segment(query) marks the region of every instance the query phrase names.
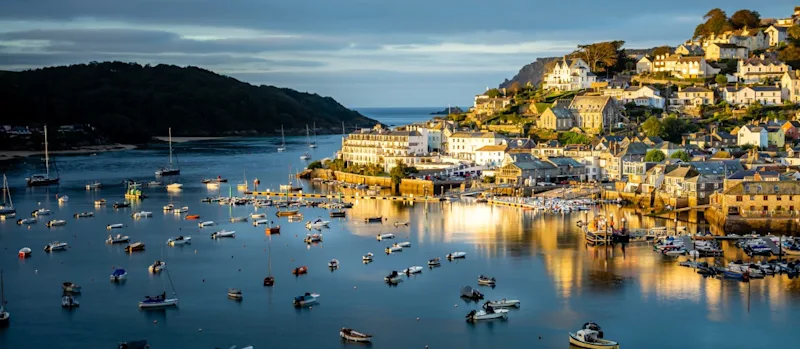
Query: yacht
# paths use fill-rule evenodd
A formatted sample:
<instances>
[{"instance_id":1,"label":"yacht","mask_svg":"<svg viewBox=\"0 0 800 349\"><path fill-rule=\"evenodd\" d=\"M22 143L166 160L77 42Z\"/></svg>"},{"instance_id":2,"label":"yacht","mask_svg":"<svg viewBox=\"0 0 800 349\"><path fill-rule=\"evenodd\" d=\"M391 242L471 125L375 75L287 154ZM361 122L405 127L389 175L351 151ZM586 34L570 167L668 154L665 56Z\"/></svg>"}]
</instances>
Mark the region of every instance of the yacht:
<instances>
[{"instance_id":1,"label":"yacht","mask_svg":"<svg viewBox=\"0 0 800 349\"><path fill-rule=\"evenodd\" d=\"M172 145L171 128L168 129L169 135L169 165L170 166L158 169L155 173L156 176L166 176L179 175L181 170L177 167L174 167L172 157L173 156Z\"/></svg>"},{"instance_id":2,"label":"yacht","mask_svg":"<svg viewBox=\"0 0 800 349\"><path fill-rule=\"evenodd\" d=\"M56 174L51 177L50 168L50 163L48 147L48 139L47 126L44 126L44 136L45 158L45 164L46 170L45 174L34 174L26 180L28 186L44 186L58 184L60 179L56 167Z\"/></svg>"}]
</instances>

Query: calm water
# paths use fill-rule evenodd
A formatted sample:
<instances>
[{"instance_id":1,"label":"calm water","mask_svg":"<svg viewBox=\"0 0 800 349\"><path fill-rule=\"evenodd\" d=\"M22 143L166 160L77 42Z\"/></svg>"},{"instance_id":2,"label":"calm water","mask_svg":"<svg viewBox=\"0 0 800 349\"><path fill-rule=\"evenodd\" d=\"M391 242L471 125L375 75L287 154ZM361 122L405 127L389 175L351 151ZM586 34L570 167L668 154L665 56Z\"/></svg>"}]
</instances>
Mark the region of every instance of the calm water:
<instances>
[{"instance_id":1,"label":"calm water","mask_svg":"<svg viewBox=\"0 0 800 349\"><path fill-rule=\"evenodd\" d=\"M261 286L267 272L268 242L262 228L240 223L224 223L212 229L197 229L196 222L161 213L164 204L188 205L191 212L219 222L252 212L254 208L199 203L200 198L216 194L199 183L202 178L222 175L234 185L245 176L262 180L262 187L275 188L303 164L298 158L305 150L303 138L292 138L287 153L274 153L279 140L263 139L186 143L175 145L183 174L179 178L185 189L178 194L169 194L163 189L145 189L150 197L131 209L94 208L92 201L102 197L110 202L123 200L122 179L153 180L152 171L166 161L166 147L57 158L63 179L61 187L25 189L24 176L35 169L36 159L16 164L8 172L19 217L41 205L56 212L51 218L67 219L68 225L48 230L42 222L29 228L17 226L13 221L0 222L0 265L5 271L6 295L12 318L11 328L0 329L0 348L44 348L57 341L60 348L111 348L120 340L146 338L154 348L208 348L250 345L260 348L352 347L338 339L338 329L346 325L374 335L375 348L480 348L569 348L566 335L588 320L600 322L609 337L620 341L625 348L674 348L697 347L734 348L789 346L800 305L800 282L779 275L747 284L700 277L643 245L609 249L585 247L575 222L595 214L534 215L530 212L469 203L408 204L359 200L346 219L333 221L321 244L309 246L302 242L304 225L280 219L283 234L272 237L272 269L277 281L274 289ZM482 288L488 299L521 299L522 308L510 311L509 320L471 325L464 321L465 313L478 307L458 298L460 286L476 286L479 273L498 278L496 289ZM149 275L147 265L164 258L180 299L180 308L163 311L139 311L136 304L144 295L161 293L166 275ZM381 280L389 271L419 264L454 251L468 252L466 258L411 277L397 287L389 287ZM126 223L121 232L147 244L146 252L125 254L122 246L104 244L109 223ZM68 280L84 285L80 308L69 312L60 308L61 282ZM390 231L413 246L389 257L381 252L390 242L377 242L374 235ZM615 206L598 212L626 216L632 227L666 225ZM290 305L293 296L307 292L321 293L320 305L298 311ZM340 136L324 136L313 158L330 157L340 144ZM53 239L69 242L71 250L47 255L41 248ZM191 246L166 247L165 239L180 234L194 237ZM128 281L120 285L107 281L114 266L128 269ZM238 231L235 239L210 240L209 233L220 228ZM242 288L245 300L236 303L225 296L227 287ZM133 221L129 213L142 209L155 212L153 218ZM107 186L95 193L83 190L89 180L100 180ZM18 260L16 251L27 245L35 251L31 259ZM363 224L364 216L388 216L387 224ZM301 209L307 219L326 215L326 210ZM307 275L292 277L291 269L304 264L310 268ZM94 210L95 218L75 220L71 214ZM368 252L376 253L375 262L364 266L359 258ZM334 257L340 260L340 269L331 273L325 264ZM54 195L70 195L69 203L59 207ZM728 247L727 258L742 258L739 251ZM394 221L411 221L410 227L394 228ZM325 190L304 182L305 191Z\"/></svg>"},{"instance_id":2,"label":"calm water","mask_svg":"<svg viewBox=\"0 0 800 349\"><path fill-rule=\"evenodd\" d=\"M429 120L434 116L429 113L440 111L445 108L407 107L399 107L397 108L359 108L356 110L368 117L375 119L385 124L397 126Z\"/></svg>"}]
</instances>

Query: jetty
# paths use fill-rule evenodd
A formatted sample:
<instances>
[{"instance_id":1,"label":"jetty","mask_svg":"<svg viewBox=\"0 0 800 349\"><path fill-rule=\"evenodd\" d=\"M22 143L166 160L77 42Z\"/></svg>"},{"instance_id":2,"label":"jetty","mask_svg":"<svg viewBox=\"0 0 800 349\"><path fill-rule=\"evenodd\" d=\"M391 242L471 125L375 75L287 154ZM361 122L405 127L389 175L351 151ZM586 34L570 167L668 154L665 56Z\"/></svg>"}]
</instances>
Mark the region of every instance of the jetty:
<instances>
[{"instance_id":1,"label":"jetty","mask_svg":"<svg viewBox=\"0 0 800 349\"><path fill-rule=\"evenodd\" d=\"M260 196L269 198L276 197L311 198L309 199L351 199L355 200L360 199L394 201L417 202L438 202L443 201L443 198L436 196L416 196L412 195L406 196L367 195L351 194L353 195L333 194L307 193L297 192L292 192L288 193L284 192L260 191L253 191L251 195L258 197Z\"/></svg>"}]
</instances>

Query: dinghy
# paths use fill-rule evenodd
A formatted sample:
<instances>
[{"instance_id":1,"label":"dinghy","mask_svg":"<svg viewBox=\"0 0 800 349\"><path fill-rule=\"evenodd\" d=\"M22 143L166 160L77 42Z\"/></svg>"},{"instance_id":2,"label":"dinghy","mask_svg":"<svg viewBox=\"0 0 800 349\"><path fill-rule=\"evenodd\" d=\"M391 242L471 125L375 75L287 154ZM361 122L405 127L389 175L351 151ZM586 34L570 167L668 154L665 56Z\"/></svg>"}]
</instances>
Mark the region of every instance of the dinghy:
<instances>
[{"instance_id":1,"label":"dinghy","mask_svg":"<svg viewBox=\"0 0 800 349\"><path fill-rule=\"evenodd\" d=\"M270 221L266 219L256 219L258 220L254 220L252 224L254 225L252 226L265 225L266 225L270 223Z\"/></svg>"},{"instance_id":2,"label":"dinghy","mask_svg":"<svg viewBox=\"0 0 800 349\"><path fill-rule=\"evenodd\" d=\"M387 233L383 234L378 234L375 238L379 241L386 239L394 239L395 237L395 235L391 233Z\"/></svg>"},{"instance_id":3,"label":"dinghy","mask_svg":"<svg viewBox=\"0 0 800 349\"><path fill-rule=\"evenodd\" d=\"M216 224L214 221L205 221L197 224L201 228L217 225Z\"/></svg>"},{"instance_id":4,"label":"dinghy","mask_svg":"<svg viewBox=\"0 0 800 349\"><path fill-rule=\"evenodd\" d=\"M62 308L72 309L73 308L79 307L79 301L75 300L73 296L69 295L65 295L62 297L61 304Z\"/></svg>"},{"instance_id":5,"label":"dinghy","mask_svg":"<svg viewBox=\"0 0 800 349\"><path fill-rule=\"evenodd\" d=\"M191 237L189 236L179 236L177 237L171 238L167 240L167 244L171 246L189 244L191 243Z\"/></svg>"},{"instance_id":6,"label":"dinghy","mask_svg":"<svg viewBox=\"0 0 800 349\"><path fill-rule=\"evenodd\" d=\"M407 248L411 247L411 243L409 242L401 242L393 244L395 245L403 248Z\"/></svg>"},{"instance_id":7,"label":"dinghy","mask_svg":"<svg viewBox=\"0 0 800 349\"><path fill-rule=\"evenodd\" d=\"M461 297L467 298L476 301L484 298L483 294L477 290L476 290L469 286L464 286L461 290Z\"/></svg>"},{"instance_id":8,"label":"dinghy","mask_svg":"<svg viewBox=\"0 0 800 349\"><path fill-rule=\"evenodd\" d=\"M253 213L249 216L253 219L262 219L266 217L266 214L262 213Z\"/></svg>"},{"instance_id":9,"label":"dinghy","mask_svg":"<svg viewBox=\"0 0 800 349\"><path fill-rule=\"evenodd\" d=\"M166 267L166 263L158 260L156 260L153 264L148 267L148 271L151 273L158 273L165 269Z\"/></svg>"},{"instance_id":10,"label":"dinghy","mask_svg":"<svg viewBox=\"0 0 800 349\"><path fill-rule=\"evenodd\" d=\"M504 298L498 301L490 301L485 304L487 305L496 308L520 307L520 303L522 303L518 300L507 300Z\"/></svg>"},{"instance_id":11,"label":"dinghy","mask_svg":"<svg viewBox=\"0 0 800 349\"><path fill-rule=\"evenodd\" d=\"M169 204L164 206L163 205L163 210L166 211L171 211L175 208L174 204Z\"/></svg>"},{"instance_id":12,"label":"dinghy","mask_svg":"<svg viewBox=\"0 0 800 349\"><path fill-rule=\"evenodd\" d=\"M371 253L365 254L367 255L362 256L362 261L366 263L372 262L374 254L370 252Z\"/></svg>"},{"instance_id":13,"label":"dinghy","mask_svg":"<svg viewBox=\"0 0 800 349\"><path fill-rule=\"evenodd\" d=\"M123 236L122 234L118 234L115 236L109 235L108 240L107 238L105 242L108 244L115 244L120 243L129 242L130 239L129 236Z\"/></svg>"},{"instance_id":14,"label":"dinghy","mask_svg":"<svg viewBox=\"0 0 800 349\"><path fill-rule=\"evenodd\" d=\"M445 257L448 259L457 259L464 258L466 257L466 253L464 252L454 252L449 254Z\"/></svg>"},{"instance_id":15,"label":"dinghy","mask_svg":"<svg viewBox=\"0 0 800 349\"><path fill-rule=\"evenodd\" d=\"M51 215L52 213L52 211L48 209L42 208L36 210L31 213L31 216L35 217L47 215Z\"/></svg>"},{"instance_id":16,"label":"dinghy","mask_svg":"<svg viewBox=\"0 0 800 349\"><path fill-rule=\"evenodd\" d=\"M468 313L466 317L467 321L472 322L483 320L501 319L506 319L509 311L506 309L494 309L489 307L485 310L473 310Z\"/></svg>"},{"instance_id":17,"label":"dinghy","mask_svg":"<svg viewBox=\"0 0 800 349\"><path fill-rule=\"evenodd\" d=\"M478 284L480 285L484 285L493 286L497 283L496 282L495 278L491 278L483 275L480 275L478 278Z\"/></svg>"},{"instance_id":18,"label":"dinghy","mask_svg":"<svg viewBox=\"0 0 800 349\"><path fill-rule=\"evenodd\" d=\"M433 267L439 266L441 265L440 258L436 257L437 258L431 259L428 262L428 266Z\"/></svg>"},{"instance_id":19,"label":"dinghy","mask_svg":"<svg viewBox=\"0 0 800 349\"><path fill-rule=\"evenodd\" d=\"M227 296L232 299L239 300L243 299L242 291L238 289L233 288L229 288L227 292Z\"/></svg>"},{"instance_id":20,"label":"dinghy","mask_svg":"<svg viewBox=\"0 0 800 349\"><path fill-rule=\"evenodd\" d=\"M35 218L23 218L25 219L21 219L17 220L17 224L20 225L28 225L37 223L37 219Z\"/></svg>"},{"instance_id":21,"label":"dinghy","mask_svg":"<svg viewBox=\"0 0 800 349\"><path fill-rule=\"evenodd\" d=\"M321 295L313 293L308 293L308 292L303 295L299 296L296 296L293 301L294 306L299 307L307 306L312 304L317 303L318 298Z\"/></svg>"},{"instance_id":22,"label":"dinghy","mask_svg":"<svg viewBox=\"0 0 800 349\"><path fill-rule=\"evenodd\" d=\"M68 223L64 220L51 220L46 223L47 228L48 227L50 227L63 226L67 224Z\"/></svg>"},{"instance_id":23,"label":"dinghy","mask_svg":"<svg viewBox=\"0 0 800 349\"><path fill-rule=\"evenodd\" d=\"M125 247L125 251L131 253L131 252L144 251L145 247L145 245L141 242L137 242L128 245Z\"/></svg>"},{"instance_id":24,"label":"dinghy","mask_svg":"<svg viewBox=\"0 0 800 349\"><path fill-rule=\"evenodd\" d=\"M121 269L115 269L113 273L110 276L110 281L114 282L118 282L123 281L127 278L127 272L123 269L119 268Z\"/></svg>"},{"instance_id":25,"label":"dinghy","mask_svg":"<svg viewBox=\"0 0 800 349\"><path fill-rule=\"evenodd\" d=\"M314 243L321 242L322 240L322 234L307 234L307 235L304 240L304 242L309 243Z\"/></svg>"},{"instance_id":26,"label":"dinghy","mask_svg":"<svg viewBox=\"0 0 800 349\"><path fill-rule=\"evenodd\" d=\"M104 199L98 199L100 200L95 200L94 203L95 206L101 206L106 204L108 202Z\"/></svg>"},{"instance_id":27,"label":"dinghy","mask_svg":"<svg viewBox=\"0 0 800 349\"><path fill-rule=\"evenodd\" d=\"M184 207L178 208L177 207L173 209L172 212L177 215L188 212L189 208L188 207ZM199 219L199 216L198 217Z\"/></svg>"},{"instance_id":28,"label":"dinghy","mask_svg":"<svg viewBox=\"0 0 800 349\"><path fill-rule=\"evenodd\" d=\"M191 214L193 215L187 215L185 216L185 220L195 220L200 219L200 215L196 214Z\"/></svg>"},{"instance_id":29,"label":"dinghy","mask_svg":"<svg viewBox=\"0 0 800 349\"><path fill-rule=\"evenodd\" d=\"M125 226L121 223L116 223L114 224L110 224L106 226L107 230L115 229L119 229L124 227Z\"/></svg>"},{"instance_id":30,"label":"dinghy","mask_svg":"<svg viewBox=\"0 0 800 349\"><path fill-rule=\"evenodd\" d=\"M292 270L292 274L297 275L299 275L306 274L308 269L306 266L300 266L302 267L298 267Z\"/></svg>"},{"instance_id":31,"label":"dinghy","mask_svg":"<svg viewBox=\"0 0 800 349\"><path fill-rule=\"evenodd\" d=\"M152 217L152 212L146 211L140 211L132 214L133 219L146 218Z\"/></svg>"},{"instance_id":32,"label":"dinghy","mask_svg":"<svg viewBox=\"0 0 800 349\"><path fill-rule=\"evenodd\" d=\"M370 342L373 335L366 334L347 328L342 328L340 331L340 336L344 339L349 341L360 342Z\"/></svg>"},{"instance_id":33,"label":"dinghy","mask_svg":"<svg viewBox=\"0 0 800 349\"><path fill-rule=\"evenodd\" d=\"M235 231L234 231L220 230L222 231L215 232L211 234L211 238L214 239L216 239L226 237L235 237Z\"/></svg>"},{"instance_id":34,"label":"dinghy","mask_svg":"<svg viewBox=\"0 0 800 349\"><path fill-rule=\"evenodd\" d=\"M592 349L618 349L619 345L617 342L603 339L599 331L588 329L582 329L577 331L577 333L569 333L569 343L574 346L581 348Z\"/></svg>"},{"instance_id":35,"label":"dinghy","mask_svg":"<svg viewBox=\"0 0 800 349\"><path fill-rule=\"evenodd\" d=\"M239 222L246 222L248 221L248 217L246 216L242 216L238 217L232 217L230 218L230 222L234 223Z\"/></svg>"},{"instance_id":36,"label":"dinghy","mask_svg":"<svg viewBox=\"0 0 800 349\"><path fill-rule=\"evenodd\" d=\"M27 258L31 256L32 251L31 249L27 247L24 247L18 251L18 256L21 258Z\"/></svg>"},{"instance_id":37,"label":"dinghy","mask_svg":"<svg viewBox=\"0 0 800 349\"><path fill-rule=\"evenodd\" d=\"M330 222L328 221L324 221L319 218L315 219L317 220L307 222L306 225L305 225L307 229L319 229L324 227L328 227L328 226Z\"/></svg>"},{"instance_id":38,"label":"dinghy","mask_svg":"<svg viewBox=\"0 0 800 349\"><path fill-rule=\"evenodd\" d=\"M402 252L403 248L395 244L386 248L385 251L386 254L390 254L396 252Z\"/></svg>"},{"instance_id":39,"label":"dinghy","mask_svg":"<svg viewBox=\"0 0 800 349\"><path fill-rule=\"evenodd\" d=\"M44 247L44 251L47 252L66 250L68 246L68 244L63 242L55 241L54 241Z\"/></svg>"},{"instance_id":40,"label":"dinghy","mask_svg":"<svg viewBox=\"0 0 800 349\"><path fill-rule=\"evenodd\" d=\"M328 264L329 268L333 268L332 269L338 268L339 264L339 261L336 259L332 259Z\"/></svg>"},{"instance_id":41,"label":"dinghy","mask_svg":"<svg viewBox=\"0 0 800 349\"><path fill-rule=\"evenodd\" d=\"M81 286L78 285L72 282L67 281L62 283L62 288L64 292L75 293L80 293L81 291Z\"/></svg>"},{"instance_id":42,"label":"dinghy","mask_svg":"<svg viewBox=\"0 0 800 349\"><path fill-rule=\"evenodd\" d=\"M80 212L82 213L78 213L74 214L74 217L77 218L87 218L94 217L94 213L92 212Z\"/></svg>"},{"instance_id":43,"label":"dinghy","mask_svg":"<svg viewBox=\"0 0 800 349\"><path fill-rule=\"evenodd\" d=\"M395 222L394 225L395 227L404 226L409 226L410 222L406 221L407 222Z\"/></svg>"},{"instance_id":44,"label":"dinghy","mask_svg":"<svg viewBox=\"0 0 800 349\"><path fill-rule=\"evenodd\" d=\"M403 281L400 275L397 271L393 271L385 277L384 278L385 281L390 284L396 284Z\"/></svg>"},{"instance_id":45,"label":"dinghy","mask_svg":"<svg viewBox=\"0 0 800 349\"><path fill-rule=\"evenodd\" d=\"M403 270L403 273L408 274L406 275L421 273L423 269L421 266L413 266Z\"/></svg>"}]
</instances>

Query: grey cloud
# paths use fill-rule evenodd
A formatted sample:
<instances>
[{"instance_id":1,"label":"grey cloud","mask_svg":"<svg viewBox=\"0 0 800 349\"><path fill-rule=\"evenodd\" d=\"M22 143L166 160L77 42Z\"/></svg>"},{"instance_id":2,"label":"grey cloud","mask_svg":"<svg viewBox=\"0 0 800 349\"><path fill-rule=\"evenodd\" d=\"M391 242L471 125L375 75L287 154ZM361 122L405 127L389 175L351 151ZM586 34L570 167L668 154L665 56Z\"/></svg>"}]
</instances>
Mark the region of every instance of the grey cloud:
<instances>
[{"instance_id":1,"label":"grey cloud","mask_svg":"<svg viewBox=\"0 0 800 349\"><path fill-rule=\"evenodd\" d=\"M74 52L66 53L4 53L3 47L0 45L0 66L14 66L24 68L33 68L45 66L64 65L86 63L90 61L118 61L144 63L159 63L181 65L188 65L212 67L222 67L239 65L256 70L270 70L282 67L317 67L326 65L321 62L306 60L274 60L252 57L233 56L224 54L204 55L184 55L180 54L164 55L130 54L120 55L101 53L78 53Z\"/></svg>"}]
</instances>

